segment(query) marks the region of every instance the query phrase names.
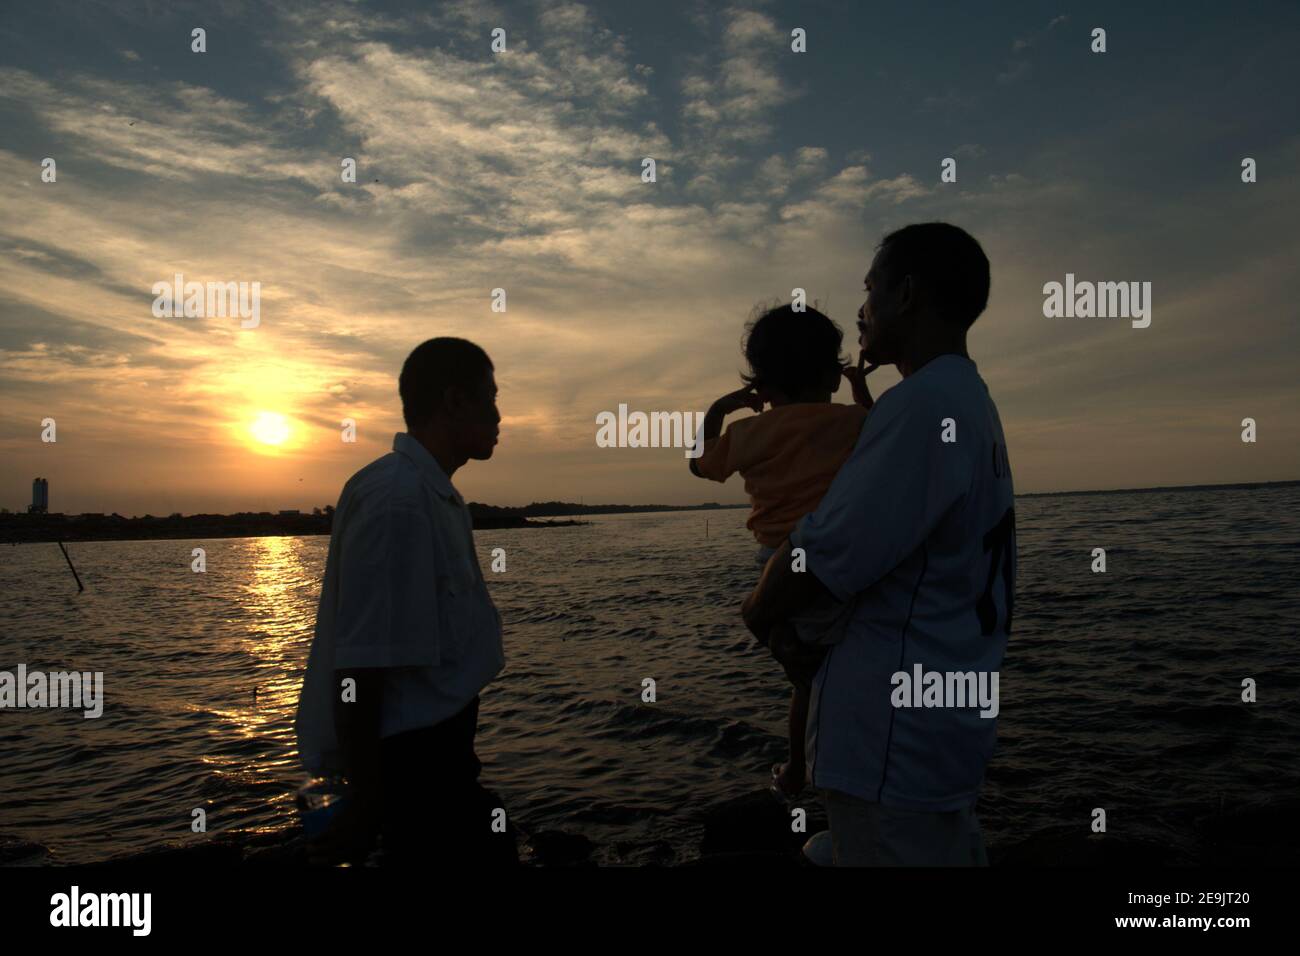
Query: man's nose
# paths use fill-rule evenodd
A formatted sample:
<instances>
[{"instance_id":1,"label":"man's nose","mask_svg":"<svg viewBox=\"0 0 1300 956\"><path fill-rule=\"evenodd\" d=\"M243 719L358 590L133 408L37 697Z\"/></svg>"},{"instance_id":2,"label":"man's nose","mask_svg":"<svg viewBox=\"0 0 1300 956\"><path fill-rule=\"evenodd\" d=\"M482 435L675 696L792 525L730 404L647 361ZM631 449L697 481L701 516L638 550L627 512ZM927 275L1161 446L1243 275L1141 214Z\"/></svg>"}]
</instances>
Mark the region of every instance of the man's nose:
<instances>
[{"instance_id":1,"label":"man's nose","mask_svg":"<svg viewBox=\"0 0 1300 956\"><path fill-rule=\"evenodd\" d=\"M860 307L857 314L859 319L865 321L865 309L866 303L865 301Z\"/></svg>"}]
</instances>

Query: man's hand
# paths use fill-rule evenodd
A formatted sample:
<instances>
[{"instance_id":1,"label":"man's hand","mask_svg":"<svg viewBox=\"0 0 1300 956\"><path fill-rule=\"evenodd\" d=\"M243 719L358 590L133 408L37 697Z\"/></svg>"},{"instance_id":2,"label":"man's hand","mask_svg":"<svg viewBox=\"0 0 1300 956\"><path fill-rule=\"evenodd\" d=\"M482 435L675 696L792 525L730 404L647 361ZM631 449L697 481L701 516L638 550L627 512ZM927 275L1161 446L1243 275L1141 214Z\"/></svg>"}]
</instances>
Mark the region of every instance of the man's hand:
<instances>
[{"instance_id":1,"label":"man's hand","mask_svg":"<svg viewBox=\"0 0 1300 956\"><path fill-rule=\"evenodd\" d=\"M348 781L347 798L326 829L312 844L309 853L325 862L338 862L364 855L378 830L382 784L380 762L380 725L385 674L382 669L360 668L335 670L335 678L340 689L346 681L352 681L355 698L347 702L340 693L334 700L334 722L345 774Z\"/></svg>"},{"instance_id":2,"label":"man's hand","mask_svg":"<svg viewBox=\"0 0 1300 956\"><path fill-rule=\"evenodd\" d=\"M860 352L857 367L845 366L842 370L843 376L849 381L855 403L865 408L871 408L875 402L866 384L866 377L878 368L878 364L866 365L865 352Z\"/></svg>"},{"instance_id":3,"label":"man's hand","mask_svg":"<svg viewBox=\"0 0 1300 956\"><path fill-rule=\"evenodd\" d=\"M335 865L346 862L358 865L363 862L374 844L379 831L380 817L376 801L359 797L350 791L342 805L330 820L326 830L310 841L307 846L308 862L314 865Z\"/></svg>"},{"instance_id":4,"label":"man's hand","mask_svg":"<svg viewBox=\"0 0 1300 956\"><path fill-rule=\"evenodd\" d=\"M830 594L811 571L795 571L792 566L792 547L788 538L769 560L755 588L742 604L741 613L746 625L761 644L771 647L771 631L781 622L787 620L822 596Z\"/></svg>"},{"instance_id":5,"label":"man's hand","mask_svg":"<svg viewBox=\"0 0 1300 956\"><path fill-rule=\"evenodd\" d=\"M791 682L800 685L809 685L818 671L829 649L828 646L806 644L799 639L794 625L786 620L773 626L769 632L768 646L774 658L781 663Z\"/></svg>"}]
</instances>

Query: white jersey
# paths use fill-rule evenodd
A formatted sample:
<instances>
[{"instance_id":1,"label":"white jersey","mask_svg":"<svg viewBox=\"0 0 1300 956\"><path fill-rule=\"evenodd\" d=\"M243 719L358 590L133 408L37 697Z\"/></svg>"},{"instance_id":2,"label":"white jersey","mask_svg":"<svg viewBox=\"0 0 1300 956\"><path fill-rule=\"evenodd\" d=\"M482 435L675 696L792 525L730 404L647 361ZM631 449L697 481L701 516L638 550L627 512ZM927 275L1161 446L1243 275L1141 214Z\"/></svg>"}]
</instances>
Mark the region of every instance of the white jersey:
<instances>
[{"instance_id":1,"label":"white jersey","mask_svg":"<svg viewBox=\"0 0 1300 956\"><path fill-rule=\"evenodd\" d=\"M808 721L808 752L813 784L899 809L941 812L973 806L996 740L996 710L972 699L978 681L996 697L996 681L1010 630L1016 569L1013 486L999 414L972 360L943 354L883 394L868 417L854 449L815 512L804 517L790 539L806 551L807 567L839 600L856 602L844 639L831 649L814 682Z\"/></svg>"}]
</instances>

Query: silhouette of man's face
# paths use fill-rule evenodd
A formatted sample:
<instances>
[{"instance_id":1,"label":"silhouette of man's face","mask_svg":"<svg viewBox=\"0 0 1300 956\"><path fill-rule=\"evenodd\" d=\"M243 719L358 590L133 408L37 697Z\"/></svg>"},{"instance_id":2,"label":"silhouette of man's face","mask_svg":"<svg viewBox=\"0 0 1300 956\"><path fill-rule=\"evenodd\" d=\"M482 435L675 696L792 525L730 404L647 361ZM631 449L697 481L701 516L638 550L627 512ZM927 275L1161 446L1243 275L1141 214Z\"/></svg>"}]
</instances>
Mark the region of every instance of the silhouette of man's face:
<instances>
[{"instance_id":1,"label":"silhouette of man's face","mask_svg":"<svg viewBox=\"0 0 1300 956\"><path fill-rule=\"evenodd\" d=\"M908 329L908 320L904 314L907 293L910 288L910 277L905 277L901 283L887 273L886 252L882 248L876 254L864 281L866 298L859 311L859 344L868 362L876 364L894 364L900 356Z\"/></svg>"},{"instance_id":2,"label":"silhouette of man's face","mask_svg":"<svg viewBox=\"0 0 1300 956\"><path fill-rule=\"evenodd\" d=\"M464 452L469 459L486 460L490 458L498 441L501 417L496 404L497 388L493 372L489 369L480 385L465 395L458 409L458 438Z\"/></svg>"}]
</instances>

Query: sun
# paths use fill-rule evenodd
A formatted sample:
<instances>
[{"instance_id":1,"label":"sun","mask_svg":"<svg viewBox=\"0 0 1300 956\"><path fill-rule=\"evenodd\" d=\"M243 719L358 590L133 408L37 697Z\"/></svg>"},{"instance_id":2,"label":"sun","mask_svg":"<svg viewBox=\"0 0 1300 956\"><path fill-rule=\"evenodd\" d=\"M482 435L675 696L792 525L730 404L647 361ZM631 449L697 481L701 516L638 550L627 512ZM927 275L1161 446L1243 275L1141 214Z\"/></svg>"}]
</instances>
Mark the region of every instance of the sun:
<instances>
[{"instance_id":1,"label":"sun","mask_svg":"<svg viewBox=\"0 0 1300 956\"><path fill-rule=\"evenodd\" d=\"M283 415L275 412L263 411L258 413L256 417L249 426L249 432L256 441L268 446L279 447L289 438L291 431L289 420Z\"/></svg>"}]
</instances>

